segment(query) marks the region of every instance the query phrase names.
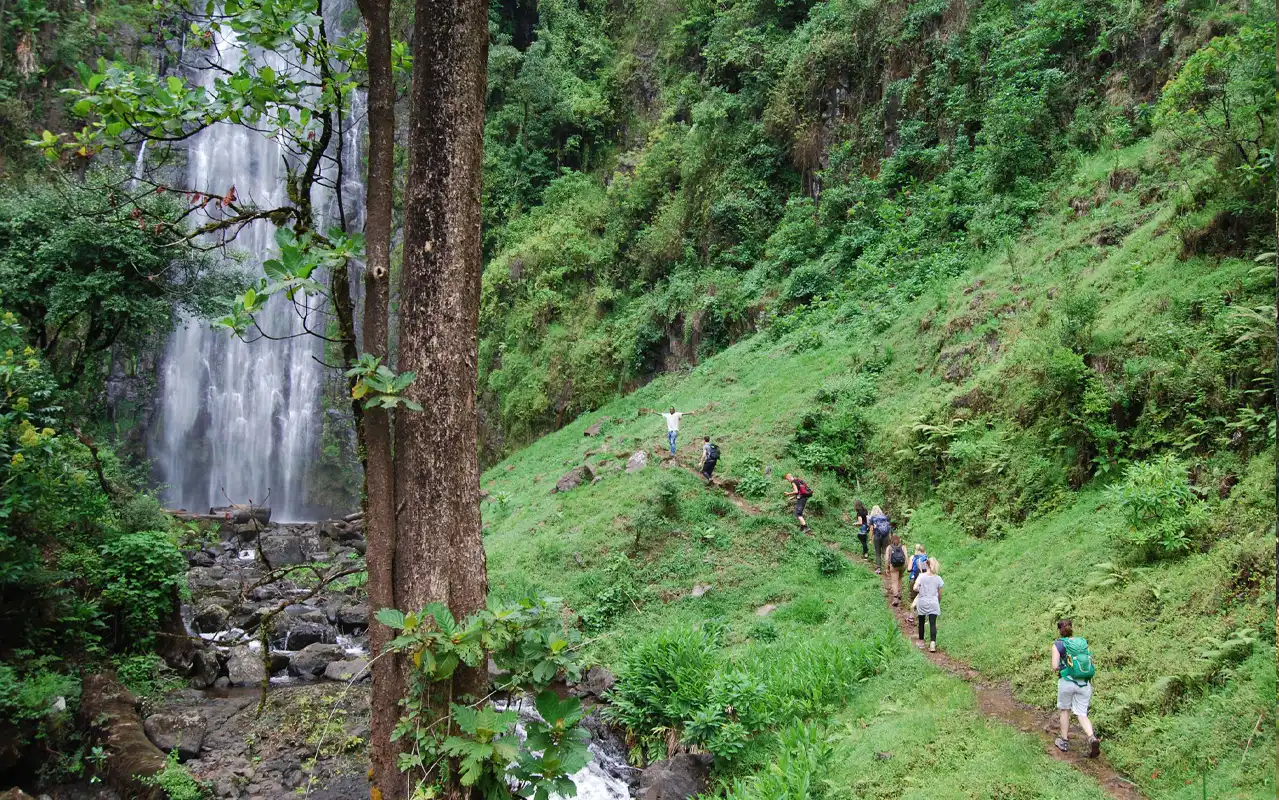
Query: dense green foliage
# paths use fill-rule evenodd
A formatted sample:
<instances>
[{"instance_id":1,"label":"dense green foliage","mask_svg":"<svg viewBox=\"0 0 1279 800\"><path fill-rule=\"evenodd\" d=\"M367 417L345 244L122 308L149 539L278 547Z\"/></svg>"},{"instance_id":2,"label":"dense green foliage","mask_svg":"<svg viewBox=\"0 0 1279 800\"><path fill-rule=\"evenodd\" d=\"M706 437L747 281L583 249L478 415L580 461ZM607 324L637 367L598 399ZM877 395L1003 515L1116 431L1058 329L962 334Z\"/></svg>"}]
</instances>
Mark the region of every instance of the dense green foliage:
<instances>
[{"instance_id":1,"label":"dense green foliage","mask_svg":"<svg viewBox=\"0 0 1279 800\"><path fill-rule=\"evenodd\" d=\"M158 332L167 332L181 312L208 316L218 308L219 290L227 281L226 269L180 245L186 232L176 223L185 210L173 195L156 193L136 199L123 190L121 176L109 172L92 175L86 184L48 183L6 187L0 194L0 293L5 307L17 313L30 335L30 343L41 352L63 389L77 384L85 373L100 372L113 346L138 347Z\"/></svg>"},{"instance_id":2,"label":"dense green foliage","mask_svg":"<svg viewBox=\"0 0 1279 800\"><path fill-rule=\"evenodd\" d=\"M888 325L895 301L913 298L990 252L1016 251L1015 237L1051 194L1055 176L1085 154L1133 144L1161 126L1175 135L1179 152L1212 158L1219 171L1217 246L1244 247L1262 240L1273 201L1272 149L1263 137L1274 108L1272 10L1255 5L1250 18L1229 4L1165 4L1075 0L896 5L877 1L682 3L640 0L623 5L547 3L494 15L485 173L486 251L481 357L488 453L505 453L660 371L694 363L762 325L783 334L793 326L791 311L823 300ZM804 442L816 459L841 459L838 449ZM832 435L854 421L838 418L825 426ZM795 347L820 346L815 331Z\"/></svg>"}]
</instances>

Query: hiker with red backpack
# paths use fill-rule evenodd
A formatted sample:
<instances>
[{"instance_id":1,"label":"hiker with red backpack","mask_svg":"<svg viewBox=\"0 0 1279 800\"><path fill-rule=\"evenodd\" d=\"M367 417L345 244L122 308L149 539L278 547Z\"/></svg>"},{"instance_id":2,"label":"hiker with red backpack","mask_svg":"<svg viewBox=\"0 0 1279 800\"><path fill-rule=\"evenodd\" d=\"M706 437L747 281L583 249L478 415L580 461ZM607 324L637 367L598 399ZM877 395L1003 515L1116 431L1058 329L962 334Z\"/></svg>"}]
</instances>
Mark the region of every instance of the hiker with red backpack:
<instances>
[{"instance_id":1,"label":"hiker with red backpack","mask_svg":"<svg viewBox=\"0 0 1279 800\"><path fill-rule=\"evenodd\" d=\"M1088 757L1095 758L1100 754L1100 741L1095 735L1088 714L1092 693L1092 680L1096 673L1093 658L1085 638L1073 636L1073 620L1063 619L1057 622L1059 637L1054 641L1051 653L1052 669L1058 672L1058 708L1060 716L1060 736L1054 742L1062 752L1068 751L1070 714L1074 713L1083 731L1088 738Z\"/></svg>"},{"instance_id":2,"label":"hiker with red backpack","mask_svg":"<svg viewBox=\"0 0 1279 800\"><path fill-rule=\"evenodd\" d=\"M887 516L879 505L874 505L870 513L869 522L873 532L876 567L876 574L882 574L884 555L888 547L890 537L892 533L892 527Z\"/></svg>"},{"instance_id":3,"label":"hiker with red backpack","mask_svg":"<svg viewBox=\"0 0 1279 800\"><path fill-rule=\"evenodd\" d=\"M792 490L784 494L786 498L796 498L794 513L800 524L802 533L810 533L804 515L804 509L808 499L812 496L813 492L802 479L787 473L784 479L792 484Z\"/></svg>"}]
</instances>

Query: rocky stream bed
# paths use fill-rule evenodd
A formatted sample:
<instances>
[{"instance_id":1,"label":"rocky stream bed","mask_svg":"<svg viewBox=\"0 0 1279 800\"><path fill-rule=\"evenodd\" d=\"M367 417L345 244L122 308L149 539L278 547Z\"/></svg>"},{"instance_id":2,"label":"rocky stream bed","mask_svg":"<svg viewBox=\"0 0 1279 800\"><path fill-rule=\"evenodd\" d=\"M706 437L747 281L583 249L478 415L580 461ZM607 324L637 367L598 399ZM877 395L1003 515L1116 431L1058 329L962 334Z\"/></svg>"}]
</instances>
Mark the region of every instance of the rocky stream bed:
<instances>
[{"instance_id":1,"label":"rocky stream bed","mask_svg":"<svg viewBox=\"0 0 1279 800\"><path fill-rule=\"evenodd\" d=\"M189 641L199 644L184 657L189 686L137 704L145 736L162 752L176 751L192 775L208 784L216 797L261 800L302 797L331 800L368 797L366 747L370 735L367 632L369 610L361 582L365 538L359 516L307 524L276 524L268 514L216 521L213 535L199 548L188 551L190 599L181 606ZM644 773L627 765L625 744L594 709L588 719L594 760L575 776L579 799L606 800L635 796L666 798L690 795L672 790L671 764ZM611 683L611 677L597 667L578 685L564 688L595 704ZM687 764L695 782L705 780L706 764L694 759ZM510 699L527 721L534 713L531 703Z\"/></svg>"}]
</instances>

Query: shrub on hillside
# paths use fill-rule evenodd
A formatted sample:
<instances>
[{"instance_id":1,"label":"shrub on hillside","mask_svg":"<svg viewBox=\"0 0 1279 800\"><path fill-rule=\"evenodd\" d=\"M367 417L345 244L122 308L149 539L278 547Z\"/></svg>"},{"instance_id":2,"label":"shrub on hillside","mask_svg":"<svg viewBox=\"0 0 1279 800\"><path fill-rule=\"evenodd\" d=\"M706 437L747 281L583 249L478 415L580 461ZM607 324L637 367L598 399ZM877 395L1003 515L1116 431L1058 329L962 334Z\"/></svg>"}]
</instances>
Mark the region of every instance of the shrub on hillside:
<instances>
[{"instance_id":1,"label":"shrub on hillside","mask_svg":"<svg viewBox=\"0 0 1279 800\"><path fill-rule=\"evenodd\" d=\"M117 615L117 644L134 649L143 649L149 645L160 622L172 611L174 599L185 586L186 560L170 534L158 531L142 531L120 535L101 547L103 598L105 604Z\"/></svg>"},{"instance_id":2,"label":"shrub on hillside","mask_svg":"<svg viewBox=\"0 0 1279 800\"><path fill-rule=\"evenodd\" d=\"M1211 521L1208 507L1191 486L1184 466L1172 456L1165 456L1156 460L1132 464L1126 469L1123 482L1109 489L1107 496L1121 516L1117 526L1125 539L1148 557L1174 555L1189 551Z\"/></svg>"},{"instance_id":3,"label":"shrub on hillside","mask_svg":"<svg viewBox=\"0 0 1279 800\"><path fill-rule=\"evenodd\" d=\"M827 576L832 576L837 575L843 572L847 565L846 559L839 553L823 548L817 554L817 565L820 573Z\"/></svg>"},{"instance_id":4,"label":"shrub on hillside","mask_svg":"<svg viewBox=\"0 0 1279 800\"><path fill-rule=\"evenodd\" d=\"M835 703L843 701L866 678L882 669L891 656L896 640L895 631L888 629L867 641L824 639L755 647L731 662L720 646L717 628L671 627L645 637L625 652L617 671L617 683L605 712L606 717L625 726L638 742L642 756L661 758L674 743L693 744L728 760L739 754L753 736L772 725L829 713Z\"/></svg>"},{"instance_id":5,"label":"shrub on hillside","mask_svg":"<svg viewBox=\"0 0 1279 800\"><path fill-rule=\"evenodd\" d=\"M120 530L125 533L135 533L143 531L164 531L173 526L173 518L165 512L159 500L152 495L144 493L139 493L130 498L120 510Z\"/></svg>"}]
</instances>

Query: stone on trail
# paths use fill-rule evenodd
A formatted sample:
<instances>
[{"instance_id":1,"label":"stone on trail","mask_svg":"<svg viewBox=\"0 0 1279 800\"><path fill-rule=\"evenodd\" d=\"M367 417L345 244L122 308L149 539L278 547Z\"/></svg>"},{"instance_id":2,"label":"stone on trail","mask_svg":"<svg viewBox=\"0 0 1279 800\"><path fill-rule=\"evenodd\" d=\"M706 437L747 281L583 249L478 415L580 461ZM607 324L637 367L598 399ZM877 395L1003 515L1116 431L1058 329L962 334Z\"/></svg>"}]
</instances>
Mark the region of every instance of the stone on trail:
<instances>
[{"instance_id":1,"label":"stone on trail","mask_svg":"<svg viewBox=\"0 0 1279 800\"><path fill-rule=\"evenodd\" d=\"M355 658L350 660L330 662L324 670L324 677L329 680L343 682L349 682L353 680L362 680L369 677L369 661L364 658Z\"/></svg>"},{"instance_id":2,"label":"stone on trail","mask_svg":"<svg viewBox=\"0 0 1279 800\"><path fill-rule=\"evenodd\" d=\"M227 661L227 672L230 683L234 685L254 686L259 685L265 676L265 670L260 653L253 651L247 646L239 646L231 648Z\"/></svg>"},{"instance_id":3,"label":"stone on trail","mask_svg":"<svg viewBox=\"0 0 1279 800\"><path fill-rule=\"evenodd\" d=\"M587 467L581 466L572 469L558 480L551 493L560 493L570 491L589 479L590 473Z\"/></svg>"},{"instance_id":4,"label":"stone on trail","mask_svg":"<svg viewBox=\"0 0 1279 800\"><path fill-rule=\"evenodd\" d=\"M712 587L710 584L696 584L690 593L690 597L695 598L700 598L710 591Z\"/></svg>"},{"instance_id":5,"label":"stone on trail","mask_svg":"<svg viewBox=\"0 0 1279 800\"><path fill-rule=\"evenodd\" d=\"M708 784L709 768L714 756L706 754L680 754L668 759L656 762L643 770L640 777L640 786L637 796L641 800L686 800L705 792Z\"/></svg>"},{"instance_id":6,"label":"stone on trail","mask_svg":"<svg viewBox=\"0 0 1279 800\"><path fill-rule=\"evenodd\" d=\"M193 709L172 712L160 713L147 717L144 723L144 730L148 738L161 750L168 753L176 749L180 760L185 760L198 757L207 731L206 722L201 714Z\"/></svg>"},{"instance_id":7,"label":"stone on trail","mask_svg":"<svg viewBox=\"0 0 1279 800\"><path fill-rule=\"evenodd\" d=\"M604 421L597 421L584 430L584 437L590 437L597 436L600 432L603 422Z\"/></svg>"},{"instance_id":8,"label":"stone on trail","mask_svg":"<svg viewBox=\"0 0 1279 800\"><path fill-rule=\"evenodd\" d=\"M296 653L290 658L289 673L294 676L309 680L313 680L324 674L330 663L346 660L347 653L340 645L316 643L309 645Z\"/></svg>"},{"instance_id":9,"label":"stone on trail","mask_svg":"<svg viewBox=\"0 0 1279 800\"><path fill-rule=\"evenodd\" d=\"M646 467L648 463L648 453L643 450L634 452L627 461L626 470L627 473L633 473Z\"/></svg>"},{"instance_id":10,"label":"stone on trail","mask_svg":"<svg viewBox=\"0 0 1279 800\"><path fill-rule=\"evenodd\" d=\"M755 611L755 615L761 617L767 616L774 612L778 607L777 604L767 604L757 608Z\"/></svg>"}]
</instances>

